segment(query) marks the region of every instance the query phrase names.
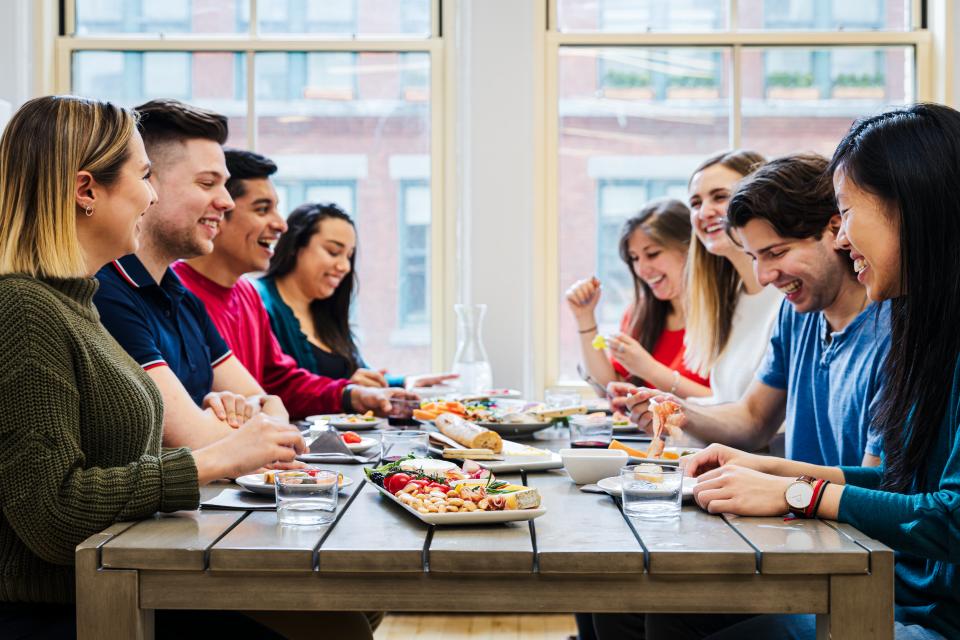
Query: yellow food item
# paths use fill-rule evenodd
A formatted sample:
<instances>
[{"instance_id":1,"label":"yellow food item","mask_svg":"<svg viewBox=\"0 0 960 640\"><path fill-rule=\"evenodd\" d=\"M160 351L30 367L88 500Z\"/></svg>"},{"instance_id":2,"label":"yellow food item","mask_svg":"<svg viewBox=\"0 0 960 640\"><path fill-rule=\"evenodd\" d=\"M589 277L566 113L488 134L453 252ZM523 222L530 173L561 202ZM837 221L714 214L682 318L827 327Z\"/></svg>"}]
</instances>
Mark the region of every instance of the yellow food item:
<instances>
[{"instance_id":1,"label":"yellow food item","mask_svg":"<svg viewBox=\"0 0 960 640\"><path fill-rule=\"evenodd\" d=\"M634 478L637 480L643 480L655 484L661 484L664 480L663 471L660 466L653 464L641 464L636 467L634 471Z\"/></svg>"},{"instance_id":2,"label":"yellow food item","mask_svg":"<svg viewBox=\"0 0 960 640\"><path fill-rule=\"evenodd\" d=\"M598 333L595 337L591 343L592 347L597 350L603 350L607 348L606 340L603 335Z\"/></svg>"},{"instance_id":3,"label":"yellow food item","mask_svg":"<svg viewBox=\"0 0 960 640\"><path fill-rule=\"evenodd\" d=\"M647 458L646 452L631 447L615 439L613 439L608 447L610 449L627 451L626 452L631 456Z\"/></svg>"},{"instance_id":4,"label":"yellow food item","mask_svg":"<svg viewBox=\"0 0 960 640\"><path fill-rule=\"evenodd\" d=\"M680 454L672 451L663 451L660 457L666 460L677 460L680 458Z\"/></svg>"}]
</instances>

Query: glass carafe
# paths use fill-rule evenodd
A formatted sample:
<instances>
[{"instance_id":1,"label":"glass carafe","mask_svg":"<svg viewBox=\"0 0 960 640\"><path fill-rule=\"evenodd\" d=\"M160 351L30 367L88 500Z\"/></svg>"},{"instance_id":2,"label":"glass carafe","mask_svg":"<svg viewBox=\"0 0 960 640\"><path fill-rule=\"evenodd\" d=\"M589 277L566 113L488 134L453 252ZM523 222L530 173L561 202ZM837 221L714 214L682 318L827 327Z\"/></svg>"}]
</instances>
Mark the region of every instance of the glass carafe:
<instances>
[{"instance_id":1,"label":"glass carafe","mask_svg":"<svg viewBox=\"0 0 960 640\"><path fill-rule=\"evenodd\" d=\"M478 394L487 392L492 386L492 370L482 342L482 323L487 307L483 304L455 304L454 308L457 315L457 348L452 367L452 372L459 374L458 385L462 394Z\"/></svg>"}]
</instances>

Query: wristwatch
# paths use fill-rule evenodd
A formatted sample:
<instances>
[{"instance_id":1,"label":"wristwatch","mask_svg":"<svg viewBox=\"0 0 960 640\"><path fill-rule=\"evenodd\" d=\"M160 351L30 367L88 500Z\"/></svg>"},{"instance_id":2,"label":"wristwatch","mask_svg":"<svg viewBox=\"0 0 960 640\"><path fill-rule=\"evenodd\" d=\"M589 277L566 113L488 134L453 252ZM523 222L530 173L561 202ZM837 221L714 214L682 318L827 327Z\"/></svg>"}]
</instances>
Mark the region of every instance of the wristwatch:
<instances>
[{"instance_id":1,"label":"wristwatch","mask_svg":"<svg viewBox=\"0 0 960 640\"><path fill-rule=\"evenodd\" d=\"M786 488L785 493L785 498L791 513L798 517L809 517L808 513L814 498L817 479L806 475L799 477Z\"/></svg>"}]
</instances>

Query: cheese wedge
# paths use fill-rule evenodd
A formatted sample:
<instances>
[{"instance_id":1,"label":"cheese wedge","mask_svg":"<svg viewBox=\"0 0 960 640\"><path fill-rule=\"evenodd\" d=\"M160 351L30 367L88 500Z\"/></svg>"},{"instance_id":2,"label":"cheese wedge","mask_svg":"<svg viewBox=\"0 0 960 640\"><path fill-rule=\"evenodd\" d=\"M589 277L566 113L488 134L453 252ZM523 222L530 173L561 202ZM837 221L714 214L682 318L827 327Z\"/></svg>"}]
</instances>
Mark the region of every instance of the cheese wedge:
<instances>
[{"instance_id":1,"label":"cheese wedge","mask_svg":"<svg viewBox=\"0 0 960 640\"><path fill-rule=\"evenodd\" d=\"M443 451L443 457L447 459L496 460L503 460L503 457L495 453L490 449L467 449L445 448Z\"/></svg>"}]
</instances>

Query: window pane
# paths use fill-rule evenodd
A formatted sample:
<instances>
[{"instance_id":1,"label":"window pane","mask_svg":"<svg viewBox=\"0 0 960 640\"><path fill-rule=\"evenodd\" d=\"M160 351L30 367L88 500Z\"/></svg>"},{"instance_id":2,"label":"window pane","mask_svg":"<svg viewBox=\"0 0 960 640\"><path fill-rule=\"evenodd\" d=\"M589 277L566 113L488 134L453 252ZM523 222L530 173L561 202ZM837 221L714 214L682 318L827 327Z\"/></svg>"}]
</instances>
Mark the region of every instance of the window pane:
<instances>
[{"instance_id":1,"label":"window pane","mask_svg":"<svg viewBox=\"0 0 960 640\"><path fill-rule=\"evenodd\" d=\"M244 32L248 30L249 19L247 5L248 0L76 0L76 34L85 36L103 34L126 33L203 34Z\"/></svg>"},{"instance_id":2,"label":"window pane","mask_svg":"<svg viewBox=\"0 0 960 640\"><path fill-rule=\"evenodd\" d=\"M910 30L911 0L738 0L740 28L746 30L880 30L895 31Z\"/></svg>"},{"instance_id":3,"label":"window pane","mask_svg":"<svg viewBox=\"0 0 960 640\"><path fill-rule=\"evenodd\" d=\"M730 50L707 48L593 48L563 47L559 56L559 287L562 292L574 281L596 274L604 284L598 315L601 332L616 332L621 317L634 298L630 269L619 259L617 245L622 223L652 198L685 196L690 173L705 156L728 146ZM579 351L576 327L564 301L559 310L561 380L575 379Z\"/></svg>"},{"instance_id":4,"label":"window pane","mask_svg":"<svg viewBox=\"0 0 960 640\"><path fill-rule=\"evenodd\" d=\"M307 33L318 36L361 37L384 36L404 36L429 37L431 30L430 10L432 0L257 0L259 32L274 34L280 33L291 34Z\"/></svg>"},{"instance_id":5,"label":"window pane","mask_svg":"<svg viewBox=\"0 0 960 640\"><path fill-rule=\"evenodd\" d=\"M358 231L357 268L360 284L354 317L363 354L371 366L386 368L399 375L430 370L429 269L430 205L430 106L429 83L417 84L418 93L411 97L406 79L411 67L429 77L430 54L410 53L271 52L256 54L256 100L258 151L278 162L277 184L283 186L285 213L306 201L333 201L345 208L356 220Z\"/></svg>"},{"instance_id":6,"label":"window pane","mask_svg":"<svg viewBox=\"0 0 960 640\"><path fill-rule=\"evenodd\" d=\"M775 49L747 48L743 50L742 145L770 156L799 151L815 151L829 157L853 120L891 106L909 103L915 100L915 81L913 51L911 47L833 47L829 48L781 48Z\"/></svg>"},{"instance_id":7,"label":"window pane","mask_svg":"<svg viewBox=\"0 0 960 640\"><path fill-rule=\"evenodd\" d=\"M633 33L656 32L698 32L727 29L728 1L722 0L557 0L558 12L558 29L563 32L610 32Z\"/></svg>"},{"instance_id":8,"label":"window pane","mask_svg":"<svg viewBox=\"0 0 960 640\"><path fill-rule=\"evenodd\" d=\"M230 131L228 145L246 147L246 107L245 54L226 52L194 52L81 51L73 53L72 76L72 92L77 95L115 102L124 106L133 107L153 98L175 98L214 110L227 116Z\"/></svg>"}]
</instances>

